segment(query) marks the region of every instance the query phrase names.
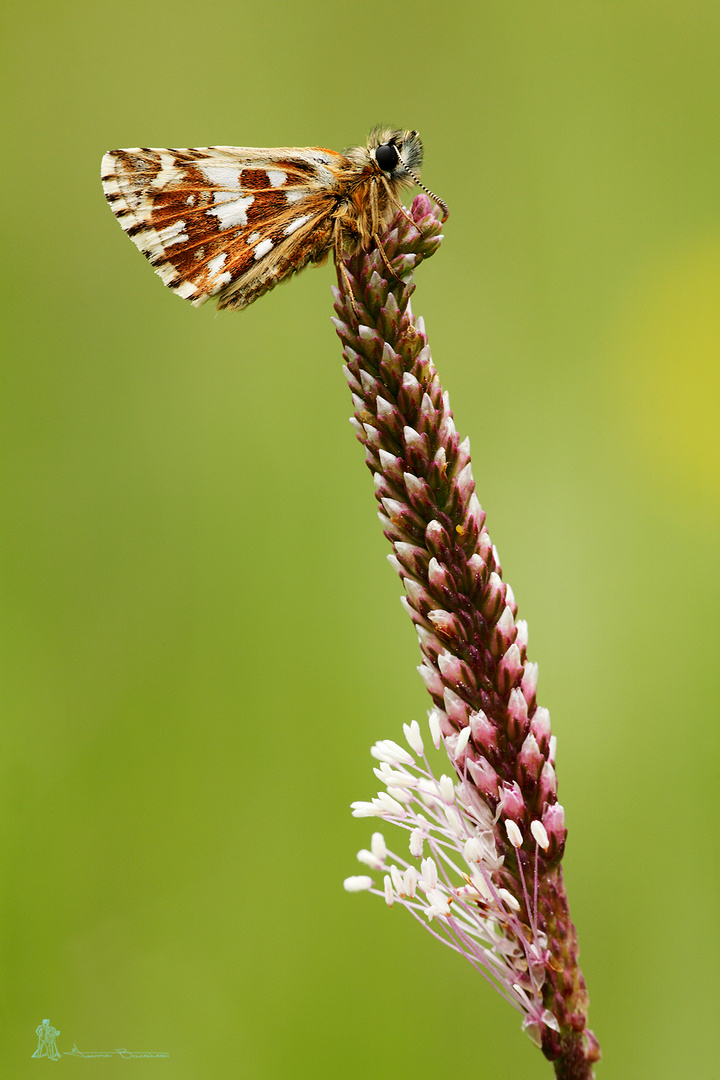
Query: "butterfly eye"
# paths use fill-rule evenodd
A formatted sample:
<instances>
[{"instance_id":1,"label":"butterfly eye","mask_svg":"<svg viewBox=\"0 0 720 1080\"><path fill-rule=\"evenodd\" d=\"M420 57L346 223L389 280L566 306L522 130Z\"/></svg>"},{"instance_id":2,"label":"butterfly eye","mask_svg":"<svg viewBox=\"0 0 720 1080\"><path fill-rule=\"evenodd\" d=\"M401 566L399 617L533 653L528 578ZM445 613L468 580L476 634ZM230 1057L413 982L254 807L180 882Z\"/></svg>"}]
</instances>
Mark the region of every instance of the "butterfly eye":
<instances>
[{"instance_id":1,"label":"butterfly eye","mask_svg":"<svg viewBox=\"0 0 720 1080\"><path fill-rule=\"evenodd\" d=\"M390 143L386 143L377 147L375 153L375 159L379 167L385 172L392 172L399 160L399 155L395 146Z\"/></svg>"}]
</instances>

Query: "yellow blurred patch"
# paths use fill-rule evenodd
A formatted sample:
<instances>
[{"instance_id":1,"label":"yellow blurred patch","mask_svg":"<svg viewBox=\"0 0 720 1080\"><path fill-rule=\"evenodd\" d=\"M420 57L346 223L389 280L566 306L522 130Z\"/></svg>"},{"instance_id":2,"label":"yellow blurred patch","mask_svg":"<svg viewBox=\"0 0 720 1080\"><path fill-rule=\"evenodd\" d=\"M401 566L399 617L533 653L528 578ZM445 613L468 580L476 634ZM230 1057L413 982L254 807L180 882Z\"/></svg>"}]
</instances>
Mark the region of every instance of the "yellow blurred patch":
<instances>
[{"instance_id":1,"label":"yellow blurred patch","mask_svg":"<svg viewBox=\"0 0 720 1080\"><path fill-rule=\"evenodd\" d=\"M675 486L708 494L713 501L720 498L720 241L704 240L674 253L653 267L633 295L629 296L618 334L618 357L624 368L617 373L619 386L626 385L624 407L641 456L651 459L655 471Z\"/></svg>"}]
</instances>

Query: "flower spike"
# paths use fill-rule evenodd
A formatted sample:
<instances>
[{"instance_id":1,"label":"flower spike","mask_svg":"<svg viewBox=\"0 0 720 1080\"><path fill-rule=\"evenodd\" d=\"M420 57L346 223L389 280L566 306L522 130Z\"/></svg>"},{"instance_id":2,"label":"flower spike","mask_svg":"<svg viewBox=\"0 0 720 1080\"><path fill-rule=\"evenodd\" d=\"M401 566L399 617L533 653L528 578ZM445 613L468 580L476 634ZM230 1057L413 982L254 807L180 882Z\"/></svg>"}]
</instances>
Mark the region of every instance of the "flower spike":
<instances>
[{"instance_id":1,"label":"flower spike","mask_svg":"<svg viewBox=\"0 0 720 1080\"><path fill-rule=\"evenodd\" d=\"M523 1015L522 1027L565 1080L588 1080L601 1051L587 1024L588 995L578 964L577 934L570 918L560 864L567 840L563 809L557 800L554 741L548 711L536 702L537 665L527 659L527 631L485 526L485 515L476 496L468 440L461 441L431 357L423 322L411 312L412 272L438 249L442 236L438 211L424 194L417 196L409 213L399 211L382 240L385 260L376 249L355 254L345 262L335 294L335 328L342 341L345 370L354 405L353 425L374 478L381 523L392 550L389 560L405 586L403 602L417 632L422 658L419 672L432 699L428 729L435 748L445 744L450 775L435 776L425 753L422 732L415 721L404 728L408 750L387 739L372 748L383 790L371 801L352 803L353 815L376 817L406 832L406 846L392 852L382 834L374 833L372 850L359 853L360 862L385 875L380 885L366 875L347 879L346 889L382 895L388 904L401 904L436 937L461 954Z\"/></svg>"}]
</instances>

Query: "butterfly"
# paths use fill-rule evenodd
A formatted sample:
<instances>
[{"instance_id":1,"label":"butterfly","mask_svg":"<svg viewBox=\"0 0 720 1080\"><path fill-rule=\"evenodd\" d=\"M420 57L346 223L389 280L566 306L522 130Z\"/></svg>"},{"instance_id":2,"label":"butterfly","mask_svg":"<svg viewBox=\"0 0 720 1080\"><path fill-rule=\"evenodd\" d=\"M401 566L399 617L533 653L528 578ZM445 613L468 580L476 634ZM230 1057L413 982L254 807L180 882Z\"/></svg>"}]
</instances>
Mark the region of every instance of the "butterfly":
<instances>
[{"instance_id":1,"label":"butterfly","mask_svg":"<svg viewBox=\"0 0 720 1080\"><path fill-rule=\"evenodd\" d=\"M417 132L375 127L364 146L351 148L342 153L322 148L250 148L222 146L190 149L135 148L110 151L103 156L101 175L105 196L120 224L168 287L197 307L214 296L220 309L240 310L292 274L311 264L321 263L332 250L341 275L347 280L343 258L376 244L387 269L394 275L379 238L401 205L398 198L402 188L416 183L436 201L446 219L449 207L420 183L418 176L424 151Z\"/></svg>"}]
</instances>

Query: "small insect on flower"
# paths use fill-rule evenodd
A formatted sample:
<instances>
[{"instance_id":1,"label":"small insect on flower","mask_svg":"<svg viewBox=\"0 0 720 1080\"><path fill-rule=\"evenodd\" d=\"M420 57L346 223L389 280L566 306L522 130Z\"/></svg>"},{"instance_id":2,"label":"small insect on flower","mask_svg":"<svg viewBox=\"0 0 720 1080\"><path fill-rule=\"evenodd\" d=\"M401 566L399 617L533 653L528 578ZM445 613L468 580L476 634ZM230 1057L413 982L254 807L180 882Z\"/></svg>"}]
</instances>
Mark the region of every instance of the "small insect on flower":
<instances>
[{"instance_id":1,"label":"small insect on flower","mask_svg":"<svg viewBox=\"0 0 720 1080\"><path fill-rule=\"evenodd\" d=\"M171 149L136 148L107 152L102 161L102 181L106 197L121 225L169 288L196 306L215 296L218 308L242 309L294 272L324 260L331 249L341 273L347 277L342 258L376 243L389 270L393 273L379 239L400 205L400 188L416 183L435 199L447 218L448 206L425 188L417 176L422 163L422 144L416 132L375 127L364 147L355 147L341 153L321 148L255 148L222 147Z\"/></svg>"}]
</instances>

